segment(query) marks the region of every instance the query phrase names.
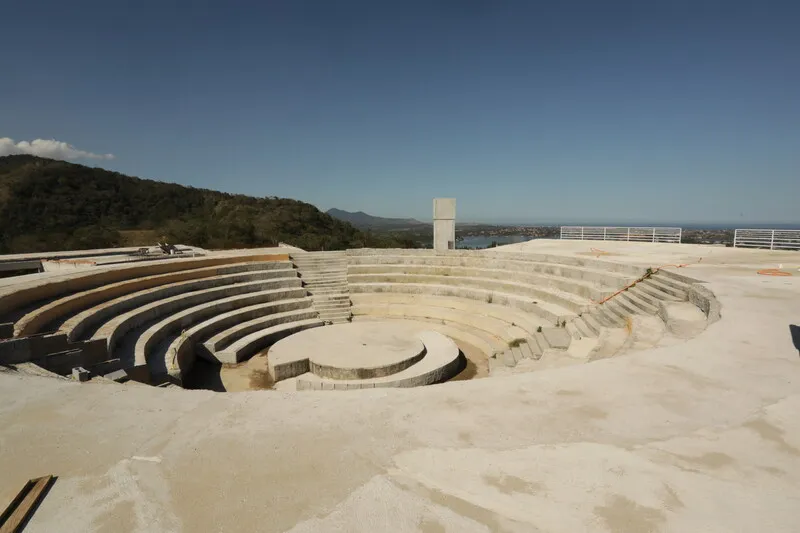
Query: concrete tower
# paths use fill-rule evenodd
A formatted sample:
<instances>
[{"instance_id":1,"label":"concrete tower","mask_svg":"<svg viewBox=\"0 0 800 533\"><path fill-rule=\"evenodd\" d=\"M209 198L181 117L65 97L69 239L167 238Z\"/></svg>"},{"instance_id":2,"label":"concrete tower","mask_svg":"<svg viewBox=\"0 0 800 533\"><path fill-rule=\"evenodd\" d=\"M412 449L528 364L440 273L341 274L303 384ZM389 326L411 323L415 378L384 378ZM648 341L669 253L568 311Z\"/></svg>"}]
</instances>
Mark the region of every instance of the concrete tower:
<instances>
[{"instance_id":1,"label":"concrete tower","mask_svg":"<svg viewBox=\"0 0 800 533\"><path fill-rule=\"evenodd\" d=\"M436 251L444 251L455 248L455 222L456 202L456 198L434 198L433 203L433 223L434 233L433 246Z\"/></svg>"}]
</instances>

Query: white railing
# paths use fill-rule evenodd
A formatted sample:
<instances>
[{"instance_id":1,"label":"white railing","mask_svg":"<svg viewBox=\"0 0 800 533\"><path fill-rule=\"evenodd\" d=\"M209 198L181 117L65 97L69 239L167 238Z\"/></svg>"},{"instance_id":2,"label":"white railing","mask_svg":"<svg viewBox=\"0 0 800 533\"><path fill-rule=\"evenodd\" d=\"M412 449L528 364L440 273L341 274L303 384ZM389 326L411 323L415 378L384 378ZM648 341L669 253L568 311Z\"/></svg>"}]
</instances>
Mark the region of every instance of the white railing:
<instances>
[{"instance_id":1,"label":"white railing","mask_svg":"<svg viewBox=\"0 0 800 533\"><path fill-rule=\"evenodd\" d=\"M561 239L590 240L625 241L636 242L648 242L681 243L682 228L656 227L596 227L574 226L561 226Z\"/></svg>"},{"instance_id":2,"label":"white railing","mask_svg":"<svg viewBox=\"0 0 800 533\"><path fill-rule=\"evenodd\" d=\"M766 248L772 250L800 250L800 230L758 229L736 229L734 237L734 247L745 247Z\"/></svg>"}]
</instances>

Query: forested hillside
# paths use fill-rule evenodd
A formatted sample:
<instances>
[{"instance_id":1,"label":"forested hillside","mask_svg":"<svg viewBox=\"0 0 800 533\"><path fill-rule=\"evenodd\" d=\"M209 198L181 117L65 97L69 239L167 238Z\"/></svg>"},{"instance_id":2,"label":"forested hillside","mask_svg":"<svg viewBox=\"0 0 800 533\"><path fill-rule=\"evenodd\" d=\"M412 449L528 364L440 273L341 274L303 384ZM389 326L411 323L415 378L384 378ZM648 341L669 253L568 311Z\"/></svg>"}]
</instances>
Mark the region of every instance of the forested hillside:
<instances>
[{"instance_id":1,"label":"forested hillside","mask_svg":"<svg viewBox=\"0 0 800 533\"><path fill-rule=\"evenodd\" d=\"M395 239L364 234L349 224L333 218L309 204L290 199L249 197L137 178L97 168L23 155L0 157L0 253L12 253L108 247L122 245L151 245L164 237L170 242L214 248L271 246L281 242L291 243L308 250L333 249L367 246L413 246L412 242L400 242Z\"/></svg>"}]
</instances>

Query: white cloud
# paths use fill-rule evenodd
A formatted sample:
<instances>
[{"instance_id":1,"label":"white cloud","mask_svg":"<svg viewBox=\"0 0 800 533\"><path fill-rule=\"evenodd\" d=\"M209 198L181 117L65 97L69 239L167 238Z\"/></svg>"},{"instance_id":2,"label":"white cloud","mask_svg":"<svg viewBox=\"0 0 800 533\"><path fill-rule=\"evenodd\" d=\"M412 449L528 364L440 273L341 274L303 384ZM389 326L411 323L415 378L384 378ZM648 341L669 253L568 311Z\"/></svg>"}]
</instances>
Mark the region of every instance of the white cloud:
<instances>
[{"instance_id":1,"label":"white cloud","mask_svg":"<svg viewBox=\"0 0 800 533\"><path fill-rule=\"evenodd\" d=\"M98 154L77 149L68 143L51 139L36 139L32 141L22 141L16 142L12 139L7 137L4 138L0 137L0 156L20 154L28 154L48 158L62 160L75 160L86 159L107 160L114 159L114 154Z\"/></svg>"}]
</instances>

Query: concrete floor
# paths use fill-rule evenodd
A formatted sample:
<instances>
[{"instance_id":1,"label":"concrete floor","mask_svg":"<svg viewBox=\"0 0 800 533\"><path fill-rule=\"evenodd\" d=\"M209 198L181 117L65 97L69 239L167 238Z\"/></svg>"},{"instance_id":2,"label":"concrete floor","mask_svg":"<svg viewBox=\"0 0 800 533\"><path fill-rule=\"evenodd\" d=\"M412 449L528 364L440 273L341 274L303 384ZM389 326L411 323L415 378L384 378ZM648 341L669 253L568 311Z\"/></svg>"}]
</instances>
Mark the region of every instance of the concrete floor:
<instances>
[{"instance_id":1,"label":"concrete floor","mask_svg":"<svg viewBox=\"0 0 800 533\"><path fill-rule=\"evenodd\" d=\"M51 473L60 477L25 531L271 531L456 532L487 531L532 532L797 532L800 515L800 332L790 326L800 326L800 253L739 250L703 246L537 241L508 248L584 255L592 246L618 255L604 258L652 265L696 262L680 272L706 281L722 303L722 319L690 341L582 365L506 377L453 382L419 389L310 392L255 391L232 394L97 383L78 384L62 380L0 372L0 499L7 503L29 478ZM754 271L780 265L794 276L765 278Z\"/></svg>"}]
</instances>

